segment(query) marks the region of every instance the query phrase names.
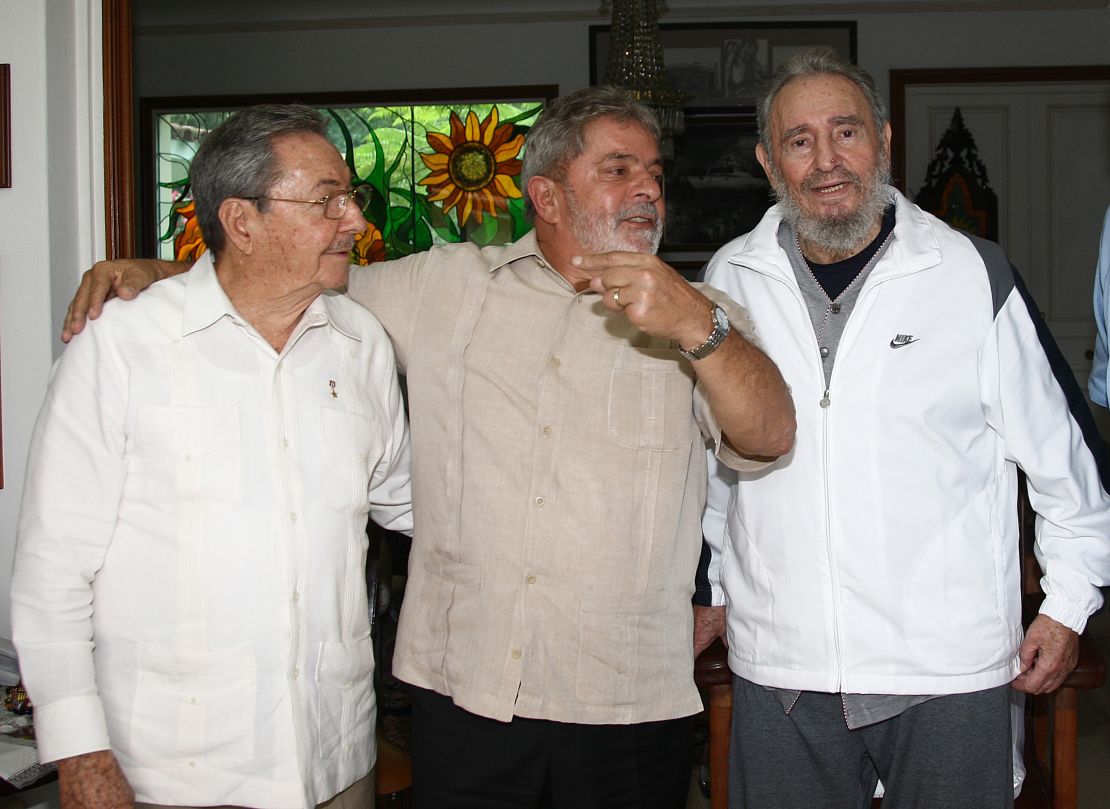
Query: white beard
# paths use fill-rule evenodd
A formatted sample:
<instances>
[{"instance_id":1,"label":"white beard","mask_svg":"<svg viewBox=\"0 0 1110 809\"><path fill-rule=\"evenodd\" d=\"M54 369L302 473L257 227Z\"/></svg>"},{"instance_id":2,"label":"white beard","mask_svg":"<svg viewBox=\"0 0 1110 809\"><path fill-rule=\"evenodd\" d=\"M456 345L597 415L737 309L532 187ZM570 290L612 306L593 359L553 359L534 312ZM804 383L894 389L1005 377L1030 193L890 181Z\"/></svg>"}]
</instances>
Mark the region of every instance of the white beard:
<instances>
[{"instance_id":1,"label":"white beard","mask_svg":"<svg viewBox=\"0 0 1110 809\"><path fill-rule=\"evenodd\" d=\"M655 254L661 242L663 222L655 207L647 202L631 205L619 211L611 222L589 215L580 207L574 194L567 188L567 195L571 229L582 246L594 253L620 251ZM621 225L622 220L635 216L643 216L654 220L654 227L649 231L622 232Z\"/></svg>"},{"instance_id":2,"label":"white beard","mask_svg":"<svg viewBox=\"0 0 1110 809\"><path fill-rule=\"evenodd\" d=\"M805 179L803 189L835 179L855 183L862 191L862 202L856 210L828 216L813 216L804 210L787 186L775 164L771 163L772 185L784 219L790 224L801 241L819 246L830 252L847 256L856 254L866 246L868 239L890 201L888 188L891 179L889 163L885 154L880 154L880 167L872 176L870 182L865 185L859 175L843 169L832 172L814 172Z\"/></svg>"}]
</instances>

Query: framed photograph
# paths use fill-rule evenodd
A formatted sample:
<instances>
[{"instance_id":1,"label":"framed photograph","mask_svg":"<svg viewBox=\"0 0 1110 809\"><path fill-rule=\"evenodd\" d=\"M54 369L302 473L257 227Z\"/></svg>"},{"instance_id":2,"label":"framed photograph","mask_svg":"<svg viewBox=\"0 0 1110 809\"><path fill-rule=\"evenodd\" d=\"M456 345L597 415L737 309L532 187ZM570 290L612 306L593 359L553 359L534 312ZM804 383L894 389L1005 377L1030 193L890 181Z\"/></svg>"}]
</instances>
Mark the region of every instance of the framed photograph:
<instances>
[{"instance_id":1,"label":"framed photograph","mask_svg":"<svg viewBox=\"0 0 1110 809\"><path fill-rule=\"evenodd\" d=\"M10 188L12 184L11 153L11 123L10 100L10 64L0 64L0 188ZM3 456L2 435L0 435L0 489L4 487L3 472Z\"/></svg>"},{"instance_id":2,"label":"framed photograph","mask_svg":"<svg viewBox=\"0 0 1110 809\"><path fill-rule=\"evenodd\" d=\"M666 217L662 250L670 252L687 252L710 253L731 239L752 229L772 203L771 187L755 156L756 128L753 116L721 115L687 116L685 133L676 140L674 163L668 169L665 180Z\"/></svg>"},{"instance_id":3,"label":"framed photograph","mask_svg":"<svg viewBox=\"0 0 1110 809\"><path fill-rule=\"evenodd\" d=\"M0 64L0 188L10 188L12 184L11 145L10 77L10 64Z\"/></svg>"},{"instance_id":4,"label":"framed photograph","mask_svg":"<svg viewBox=\"0 0 1110 809\"><path fill-rule=\"evenodd\" d=\"M716 112L753 112L760 86L786 60L798 50L819 45L829 46L854 63L856 59L856 24L853 20L828 22L708 23L660 24L666 71L671 85L685 94L687 111ZM590 26L590 77L593 86L604 82L611 26Z\"/></svg>"}]
</instances>

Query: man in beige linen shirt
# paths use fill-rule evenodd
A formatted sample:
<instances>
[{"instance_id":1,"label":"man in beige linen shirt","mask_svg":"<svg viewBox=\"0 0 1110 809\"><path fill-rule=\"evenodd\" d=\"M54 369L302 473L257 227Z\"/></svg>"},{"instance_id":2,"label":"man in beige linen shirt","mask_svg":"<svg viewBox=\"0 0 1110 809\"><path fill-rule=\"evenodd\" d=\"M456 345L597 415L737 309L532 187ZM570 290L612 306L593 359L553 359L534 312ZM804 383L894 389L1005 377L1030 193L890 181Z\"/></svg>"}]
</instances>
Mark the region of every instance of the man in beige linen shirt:
<instances>
[{"instance_id":1,"label":"man in beige linen shirt","mask_svg":"<svg viewBox=\"0 0 1110 809\"><path fill-rule=\"evenodd\" d=\"M651 113L611 89L587 89L556 100L529 134L523 179L536 231L507 247L450 246L352 271L349 293L375 313L389 332L408 384L414 453L414 539L394 663L395 674L415 686L412 745L416 804L420 807L566 807L682 807L689 775L689 717L701 709L692 678L694 622L690 602L699 552L707 444L735 466L790 450L794 426L793 406L778 370L752 342L747 314L718 292L690 285L656 257L663 217L658 125ZM136 262L99 265L84 279L68 327L76 331L111 287L127 297L175 265Z\"/></svg>"}]
</instances>

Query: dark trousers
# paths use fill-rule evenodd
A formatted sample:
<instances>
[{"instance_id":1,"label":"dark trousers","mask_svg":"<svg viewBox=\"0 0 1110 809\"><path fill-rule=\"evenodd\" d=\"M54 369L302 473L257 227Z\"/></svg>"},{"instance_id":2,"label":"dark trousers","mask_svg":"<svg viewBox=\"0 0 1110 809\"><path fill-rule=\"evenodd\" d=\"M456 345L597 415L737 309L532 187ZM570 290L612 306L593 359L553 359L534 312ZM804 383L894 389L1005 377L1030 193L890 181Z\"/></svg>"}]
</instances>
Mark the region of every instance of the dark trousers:
<instances>
[{"instance_id":1,"label":"dark trousers","mask_svg":"<svg viewBox=\"0 0 1110 809\"><path fill-rule=\"evenodd\" d=\"M424 689L412 688L412 752L414 809L684 809L690 780L693 718L625 725L591 725L518 718L506 723L474 715L455 706L450 699Z\"/></svg>"},{"instance_id":2,"label":"dark trousers","mask_svg":"<svg viewBox=\"0 0 1110 809\"><path fill-rule=\"evenodd\" d=\"M787 715L777 695L760 686L734 676L729 792L729 809L865 809L870 806L877 781L881 778L886 791L882 809L1008 809L1013 806L1013 776L1009 684L978 692L937 697L910 708L894 718L852 730L847 729L839 694L804 692Z\"/></svg>"}]
</instances>

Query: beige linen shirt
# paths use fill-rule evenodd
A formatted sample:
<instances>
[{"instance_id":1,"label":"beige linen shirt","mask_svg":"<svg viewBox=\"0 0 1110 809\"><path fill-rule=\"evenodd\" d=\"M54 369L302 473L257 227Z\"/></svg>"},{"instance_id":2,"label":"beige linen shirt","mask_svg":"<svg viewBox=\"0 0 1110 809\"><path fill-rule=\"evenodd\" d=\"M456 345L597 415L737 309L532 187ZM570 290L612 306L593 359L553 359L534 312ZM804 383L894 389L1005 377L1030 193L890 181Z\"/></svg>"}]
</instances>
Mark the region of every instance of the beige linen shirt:
<instances>
[{"instance_id":1,"label":"beige linen shirt","mask_svg":"<svg viewBox=\"0 0 1110 809\"><path fill-rule=\"evenodd\" d=\"M633 723L682 717L702 708L693 680L691 597L701 541L700 519L706 490L706 444L720 444L720 433L695 385L695 373L670 342L643 334L591 292L579 293L545 261L532 233L512 245L480 249L470 243L441 247L404 259L352 270L350 295L378 316L393 340L399 364L407 378L413 451L414 539L394 661L394 673L407 682L445 694L471 713L506 721L516 716L580 723ZM734 322L748 329L746 313L727 301Z\"/></svg>"}]
</instances>

